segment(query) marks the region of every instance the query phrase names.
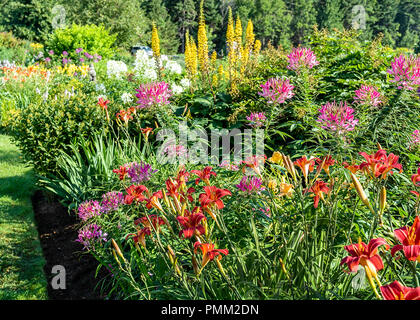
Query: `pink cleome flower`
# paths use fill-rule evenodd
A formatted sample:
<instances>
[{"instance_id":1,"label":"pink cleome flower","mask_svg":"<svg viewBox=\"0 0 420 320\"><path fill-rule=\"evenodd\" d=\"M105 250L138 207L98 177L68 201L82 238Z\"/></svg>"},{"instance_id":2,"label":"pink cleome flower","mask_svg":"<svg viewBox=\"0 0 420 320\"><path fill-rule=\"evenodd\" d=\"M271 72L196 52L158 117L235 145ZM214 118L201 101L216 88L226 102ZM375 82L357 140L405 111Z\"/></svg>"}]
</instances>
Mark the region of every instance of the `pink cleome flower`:
<instances>
[{"instance_id":1,"label":"pink cleome flower","mask_svg":"<svg viewBox=\"0 0 420 320\"><path fill-rule=\"evenodd\" d=\"M250 194L254 192L258 192L265 189L262 185L262 180L259 178L255 176L243 176L239 184L236 185L237 188L244 192L246 192Z\"/></svg>"},{"instance_id":2,"label":"pink cleome flower","mask_svg":"<svg viewBox=\"0 0 420 320\"><path fill-rule=\"evenodd\" d=\"M265 113L263 112L259 112L261 113L252 113L248 116L245 118L249 121L248 125L254 128L259 128L263 126L266 119Z\"/></svg>"},{"instance_id":3,"label":"pink cleome flower","mask_svg":"<svg viewBox=\"0 0 420 320\"><path fill-rule=\"evenodd\" d=\"M170 104L169 99L172 95L171 91L168 84L163 81L161 82L151 83L147 84L143 84L135 91L139 92L135 95L138 99L137 103L139 108L147 108L158 105L165 105Z\"/></svg>"},{"instance_id":4,"label":"pink cleome flower","mask_svg":"<svg viewBox=\"0 0 420 320\"><path fill-rule=\"evenodd\" d=\"M306 68L311 69L315 66L319 64L319 63L316 59L316 57L312 50L308 48L294 48L291 53L287 56L289 59L289 64L287 67L288 69L298 71L302 68Z\"/></svg>"},{"instance_id":5,"label":"pink cleome flower","mask_svg":"<svg viewBox=\"0 0 420 320\"><path fill-rule=\"evenodd\" d=\"M355 95L354 99L356 103L360 104L369 105L375 107L383 103L382 98L382 94L378 92L376 87L372 86L370 86L362 85L361 88L355 91Z\"/></svg>"},{"instance_id":6,"label":"pink cleome flower","mask_svg":"<svg viewBox=\"0 0 420 320\"><path fill-rule=\"evenodd\" d=\"M295 94L291 91L295 88L290 83L289 79L285 78L270 78L266 83L261 85L262 91L258 94L266 98L269 104L279 104L284 103L286 99L289 99Z\"/></svg>"},{"instance_id":7,"label":"pink cleome flower","mask_svg":"<svg viewBox=\"0 0 420 320\"><path fill-rule=\"evenodd\" d=\"M420 85L420 57L416 57L412 55L408 57L402 54L400 56L395 58L391 65L391 69L386 71L395 77L390 81L395 83L398 85L398 89L415 90L415 87Z\"/></svg>"},{"instance_id":8,"label":"pink cleome flower","mask_svg":"<svg viewBox=\"0 0 420 320\"><path fill-rule=\"evenodd\" d=\"M354 119L354 109L348 107L346 102L340 102L338 105L335 101L332 103L328 102L319 109L320 114L317 121L322 124L322 128L337 132L339 134L343 134L347 131L353 131L358 122L358 119Z\"/></svg>"},{"instance_id":9,"label":"pink cleome flower","mask_svg":"<svg viewBox=\"0 0 420 320\"><path fill-rule=\"evenodd\" d=\"M414 130L412 136L411 134L410 145L410 149L414 148L418 146L420 146L420 130Z\"/></svg>"}]
</instances>

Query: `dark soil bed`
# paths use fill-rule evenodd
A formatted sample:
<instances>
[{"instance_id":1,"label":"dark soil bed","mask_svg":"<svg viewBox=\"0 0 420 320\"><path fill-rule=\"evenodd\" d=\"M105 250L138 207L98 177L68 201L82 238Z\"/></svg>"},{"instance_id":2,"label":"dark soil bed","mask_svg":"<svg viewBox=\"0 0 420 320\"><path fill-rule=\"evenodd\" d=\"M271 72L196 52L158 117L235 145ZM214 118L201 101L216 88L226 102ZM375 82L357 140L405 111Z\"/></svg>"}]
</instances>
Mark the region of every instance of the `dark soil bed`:
<instances>
[{"instance_id":1,"label":"dark soil bed","mask_svg":"<svg viewBox=\"0 0 420 320\"><path fill-rule=\"evenodd\" d=\"M44 272L48 281L48 295L51 300L100 299L104 298L100 293L100 286L95 289L99 281L105 277L105 270L101 269L96 279L95 274L98 263L95 258L88 254L82 254L82 245L76 241L78 233L77 230L78 222L75 215L69 214L66 208L56 199L45 195L42 191L38 190L32 197L32 201L34 213L44 257L46 261ZM53 289L51 285L51 281L54 276L51 269L56 265L60 265L64 267L66 272L66 289Z\"/></svg>"}]
</instances>

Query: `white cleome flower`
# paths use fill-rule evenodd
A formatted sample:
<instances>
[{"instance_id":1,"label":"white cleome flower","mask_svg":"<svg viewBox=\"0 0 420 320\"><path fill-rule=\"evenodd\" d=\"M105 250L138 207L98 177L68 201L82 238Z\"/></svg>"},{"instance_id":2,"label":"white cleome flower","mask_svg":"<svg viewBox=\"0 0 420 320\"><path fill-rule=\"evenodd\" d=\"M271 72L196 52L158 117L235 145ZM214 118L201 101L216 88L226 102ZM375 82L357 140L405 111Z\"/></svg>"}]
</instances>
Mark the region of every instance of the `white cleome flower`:
<instances>
[{"instance_id":1,"label":"white cleome flower","mask_svg":"<svg viewBox=\"0 0 420 320\"><path fill-rule=\"evenodd\" d=\"M184 90L185 89L181 86L175 84L171 84L171 89L173 93L174 94L176 95L182 93Z\"/></svg>"},{"instance_id":2,"label":"white cleome flower","mask_svg":"<svg viewBox=\"0 0 420 320\"><path fill-rule=\"evenodd\" d=\"M107 63L107 72L108 78L110 78L114 76L118 79L121 79L122 74L126 73L128 69L127 68L126 64L122 61L109 60Z\"/></svg>"},{"instance_id":3,"label":"white cleome flower","mask_svg":"<svg viewBox=\"0 0 420 320\"><path fill-rule=\"evenodd\" d=\"M126 92L122 94L121 99L122 100L124 104L128 104L132 102L133 101L133 97L131 93L128 93Z\"/></svg>"},{"instance_id":4,"label":"white cleome flower","mask_svg":"<svg viewBox=\"0 0 420 320\"><path fill-rule=\"evenodd\" d=\"M190 80L187 78L183 78L182 80L181 78L180 85L184 88L189 88L191 84Z\"/></svg>"},{"instance_id":5,"label":"white cleome flower","mask_svg":"<svg viewBox=\"0 0 420 320\"><path fill-rule=\"evenodd\" d=\"M177 74L181 74L182 73L182 69L181 65L174 61L169 60L169 61L166 62L165 69L169 71L171 73Z\"/></svg>"}]
</instances>

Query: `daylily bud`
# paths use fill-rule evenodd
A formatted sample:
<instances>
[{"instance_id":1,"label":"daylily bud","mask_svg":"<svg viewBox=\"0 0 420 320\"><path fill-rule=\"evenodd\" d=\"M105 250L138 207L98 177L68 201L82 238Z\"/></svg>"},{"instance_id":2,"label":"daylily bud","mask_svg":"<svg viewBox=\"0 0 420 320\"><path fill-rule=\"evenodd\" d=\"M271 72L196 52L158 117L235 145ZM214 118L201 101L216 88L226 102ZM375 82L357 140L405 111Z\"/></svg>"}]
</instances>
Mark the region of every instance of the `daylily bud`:
<instances>
[{"instance_id":1,"label":"daylily bud","mask_svg":"<svg viewBox=\"0 0 420 320\"><path fill-rule=\"evenodd\" d=\"M374 215L375 213L372 207L371 206L366 194L362 186L357 178L354 174L350 172L351 177L353 181L353 183L359 196L362 201L369 209Z\"/></svg>"},{"instance_id":2,"label":"daylily bud","mask_svg":"<svg viewBox=\"0 0 420 320\"><path fill-rule=\"evenodd\" d=\"M200 273L200 269L197 262L196 258L193 255L192 257L192 261L193 269L196 275L198 275Z\"/></svg>"},{"instance_id":3,"label":"daylily bud","mask_svg":"<svg viewBox=\"0 0 420 320\"><path fill-rule=\"evenodd\" d=\"M125 259L119 247L113 238L112 240L111 238L111 242L112 244L115 249L116 254L123 259L124 263L125 261Z\"/></svg>"},{"instance_id":4,"label":"daylily bud","mask_svg":"<svg viewBox=\"0 0 420 320\"><path fill-rule=\"evenodd\" d=\"M118 258L114 249L112 249L112 253L116 261L120 268L121 267L122 267L120 262Z\"/></svg>"},{"instance_id":5,"label":"daylily bud","mask_svg":"<svg viewBox=\"0 0 420 320\"><path fill-rule=\"evenodd\" d=\"M386 204L386 196L387 198L386 192L387 194L386 190L385 186L384 186L381 191L380 196L380 210L381 214L382 214L385 208Z\"/></svg>"}]
</instances>

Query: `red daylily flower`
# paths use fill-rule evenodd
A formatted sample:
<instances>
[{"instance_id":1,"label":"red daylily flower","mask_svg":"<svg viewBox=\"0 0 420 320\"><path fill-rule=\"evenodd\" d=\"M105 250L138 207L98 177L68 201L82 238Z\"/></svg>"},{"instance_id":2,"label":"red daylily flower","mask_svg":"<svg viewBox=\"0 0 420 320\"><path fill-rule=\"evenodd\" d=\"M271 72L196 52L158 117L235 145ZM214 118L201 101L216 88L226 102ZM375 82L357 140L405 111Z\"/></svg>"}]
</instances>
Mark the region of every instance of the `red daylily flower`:
<instances>
[{"instance_id":1,"label":"red daylily flower","mask_svg":"<svg viewBox=\"0 0 420 320\"><path fill-rule=\"evenodd\" d=\"M201 249L203 255L202 262L202 268L210 261L214 260L216 257L220 261L222 258L221 254L228 255L229 251L228 249L214 249L214 244L208 243L201 243L197 241L194 245L194 253L196 253L197 249Z\"/></svg>"},{"instance_id":2,"label":"red daylily flower","mask_svg":"<svg viewBox=\"0 0 420 320\"><path fill-rule=\"evenodd\" d=\"M144 201L146 201L146 208L150 209L155 208L161 211L163 211L163 209L158 199L162 199L163 197L162 190L160 190L158 191L153 193L149 198L145 198Z\"/></svg>"},{"instance_id":3,"label":"red daylily flower","mask_svg":"<svg viewBox=\"0 0 420 320\"><path fill-rule=\"evenodd\" d=\"M420 187L420 166L417 171L417 174L413 174L411 177L411 180L415 186Z\"/></svg>"},{"instance_id":4,"label":"red daylily flower","mask_svg":"<svg viewBox=\"0 0 420 320\"><path fill-rule=\"evenodd\" d=\"M179 234L180 238L184 233L185 238L190 238L195 235L199 236L200 235L205 233L205 229L203 225L201 224L201 220L206 219L204 215L202 213L198 212L199 213L194 213L187 216L178 216L177 218L178 222L182 225L183 229L182 229Z\"/></svg>"},{"instance_id":5,"label":"red daylily flower","mask_svg":"<svg viewBox=\"0 0 420 320\"><path fill-rule=\"evenodd\" d=\"M199 181L202 180L206 183L205 184L209 186L210 184L209 180L211 176L212 175L216 176L217 174L213 171L211 166L206 166L202 171L198 170L192 170L191 173L192 173L198 176L199 177L195 180L195 184L198 185Z\"/></svg>"},{"instance_id":6,"label":"red daylily flower","mask_svg":"<svg viewBox=\"0 0 420 320\"><path fill-rule=\"evenodd\" d=\"M128 173L128 171L126 167L124 166L120 166L120 169L113 169L113 172L119 175L119 179L122 180L123 180Z\"/></svg>"},{"instance_id":7,"label":"red daylily flower","mask_svg":"<svg viewBox=\"0 0 420 320\"><path fill-rule=\"evenodd\" d=\"M262 155L258 156L254 155L256 156L251 156L249 157L245 160L240 163L245 165L242 170L244 174L245 172L245 168L248 167L252 169L253 171L259 175L261 175L260 167L260 163L261 161L263 165L264 164L267 157L266 155Z\"/></svg>"},{"instance_id":8,"label":"red daylily flower","mask_svg":"<svg viewBox=\"0 0 420 320\"><path fill-rule=\"evenodd\" d=\"M384 268L384 266L381 258L378 254L378 250L377 250L380 245L384 245L388 251L389 247L385 239L381 238L377 238L370 241L367 246L360 238L358 243L345 246L345 250L349 252L350 256L345 257L341 262L340 265L344 264L344 263L348 265L350 272L356 272L359 264L361 265L374 276L376 276L376 272Z\"/></svg>"},{"instance_id":9,"label":"red daylily flower","mask_svg":"<svg viewBox=\"0 0 420 320\"><path fill-rule=\"evenodd\" d=\"M143 185L132 185L126 189L127 194L125 197L125 202L126 204L130 204L135 200L138 202L144 201L146 198L143 194L143 192L147 192L149 190Z\"/></svg>"},{"instance_id":10,"label":"red daylily flower","mask_svg":"<svg viewBox=\"0 0 420 320\"><path fill-rule=\"evenodd\" d=\"M214 186L205 186L204 189L205 193L200 194L199 197L199 202L200 200L202 208L207 208L208 206L215 205L220 209L224 209L224 204L221 198L227 195L231 195L230 191L226 189L220 189Z\"/></svg>"},{"instance_id":11,"label":"red daylily flower","mask_svg":"<svg viewBox=\"0 0 420 320\"><path fill-rule=\"evenodd\" d=\"M319 171L323 169L328 175L330 175L329 168L329 167L334 165L335 164L335 160L333 159L331 155L328 155L323 158L322 159L318 158L315 159L317 164L318 164L318 169Z\"/></svg>"},{"instance_id":12,"label":"red daylily flower","mask_svg":"<svg viewBox=\"0 0 420 320\"><path fill-rule=\"evenodd\" d=\"M309 172L313 172L314 168L315 162L312 158L308 160L305 155L302 157L293 162L294 165L300 168L304 176L306 182Z\"/></svg>"},{"instance_id":13,"label":"red daylily flower","mask_svg":"<svg viewBox=\"0 0 420 320\"><path fill-rule=\"evenodd\" d=\"M139 243L140 242L143 247L146 248L145 236L148 235L150 236L151 235L151 231L149 227L144 227L146 228L139 229L138 228L137 233L132 233L127 235L126 240L130 237L132 237L132 238L135 243Z\"/></svg>"},{"instance_id":14,"label":"red daylily flower","mask_svg":"<svg viewBox=\"0 0 420 320\"><path fill-rule=\"evenodd\" d=\"M99 104L102 108L103 109L107 109L107 106L110 101L108 100L105 101L101 96L98 101L98 106Z\"/></svg>"},{"instance_id":15,"label":"red daylily flower","mask_svg":"<svg viewBox=\"0 0 420 320\"><path fill-rule=\"evenodd\" d=\"M402 173L402 165L398 161L399 157L391 153L387 156L386 151L380 148L374 155L369 155L364 152L358 153L363 156L367 161L360 164L360 170L364 171L366 175L367 174L378 178L380 175L382 179L385 179L388 173L393 174L392 169L399 169Z\"/></svg>"},{"instance_id":16,"label":"red daylily flower","mask_svg":"<svg viewBox=\"0 0 420 320\"><path fill-rule=\"evenodd\" d=\"M397 281L395 281L390 284L385 286L381 286L380 289L383 296L385 300L420 300L420 287L414 288L406 287Z\"/></svg>"},{"instance_id":17,"label":"red daylily flower","mask_svg":"<svg viewBox=\"0 0 420 320\"><path fill-rule=\"evenodd\" d=\"M130 119L131 121L133 118L132 114L131 113L130 109L126 110L120 110L116 115L117 119L118 119L125 122L127 125Z\"/></svg>"},{"instance_id":18,"label":"red daylily flower","mask_svg":"<svg viewBox=\"0 0 420 320\"><path fill-rule=\"evenodd\" d=\"M355 164L350 165L346 162L343 162L344 169L345 168L349 170L354 174L356 174L356 172L360 170L360 166L359 165L355 165Z\"/></svg>"},{"instance_id":19,"label":"red daylily flower","mask_svg":"<svg viewBox=\"0 0 420 320\"><path fill-rule=\"evenodd\" d=\"M312 187L307 191L315 194L314 201L314 207L317 208L319 203L319 199L320 199L324 200L323 193L328 193L329 191L328 184L322 181L316 181Z\"/></svg>"},{"instance_id":20,"label":"red daylily flower","mask_svg":"<svg viewBox=\"0 0 420 320\"><path fill-rule=\"evenodd\" d=\"M154 229L158 230L159 226L165 224L165 222L162 218L155 215L149 215L147 218L146 216L136 219L134 222L135 225L141 224L148 228L152 228L152 225ZM150 219L150 223L149 221Z\"/></svg>"},{"instance_id":21,"label":"red daylily flower","mask_svg":"<svg viewBox=\"0 0 420 320\"><path fill-rule=\"evenodd\" d=\"M153 129L149 127L145 127L147 128L142 128L140 129L143 134L144 134L146 142L147 140L148 142L148 137L150 133L153 133Z\"/></svg>"},{"instance_id":22,"label":"red daylily flower","mask_svg":"<svg viewBox=\"0 0 420 320\"><path fill-rule=\"evenodd\" d=\"M394 234L397 239L403 244L401 245L395 245L391 250L392 257L398 251L403 250L405 256L408 260L412 261L416 261L420 262L420 221L417 215L411 227L405 227L395 230L394 229Z\"/></svg>"}]
</instances>

